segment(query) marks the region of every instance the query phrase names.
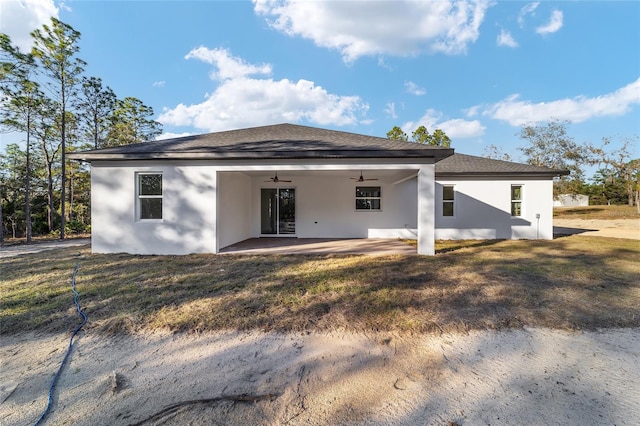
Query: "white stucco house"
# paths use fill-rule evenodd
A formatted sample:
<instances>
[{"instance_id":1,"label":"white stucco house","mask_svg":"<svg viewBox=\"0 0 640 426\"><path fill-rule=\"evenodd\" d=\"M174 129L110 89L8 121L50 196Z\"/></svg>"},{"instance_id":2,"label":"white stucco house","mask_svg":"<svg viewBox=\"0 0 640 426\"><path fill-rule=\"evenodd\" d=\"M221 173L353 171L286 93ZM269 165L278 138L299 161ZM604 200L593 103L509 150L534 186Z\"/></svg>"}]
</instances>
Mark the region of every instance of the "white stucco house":
<instances>
[{"instance_id":1,"label":"white stucco house","mask_svg":"<svg viewBox=\"0 0 640 426\"><path fill-rule=\"evenodd\" d=\"M69 158L91 163L92 251L98 253L171 254L218 253L222 248L247 239L260 237L335 238L403 238L418 239L418 254L433 255L435 239L552 239L553 178L569 172L454 153L452 149L297 125L275 125L220 132L68 154Z\"/></svg>"}]
</instances>

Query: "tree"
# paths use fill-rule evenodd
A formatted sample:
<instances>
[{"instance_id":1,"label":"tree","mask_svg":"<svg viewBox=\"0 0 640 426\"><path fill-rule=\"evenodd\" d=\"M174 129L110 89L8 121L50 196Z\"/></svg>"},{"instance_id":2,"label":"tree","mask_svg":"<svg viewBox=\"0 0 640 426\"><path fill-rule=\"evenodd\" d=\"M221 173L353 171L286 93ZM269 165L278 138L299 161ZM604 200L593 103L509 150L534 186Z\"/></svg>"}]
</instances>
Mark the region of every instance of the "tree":
<instances>
[{"instance_id":1,"label":"tree","mask_svg":"<svg viewBox=\"0 0 640 426\"><path fill-rule=\"evenodd\" d=\"M55 18L50 23L33 32L34 47L30 53L23 53L11 43L10 36L0 33L0 130L26 132L26 145L7 146L0 154L0 242L4 237L4 231L9 229L14 236L31 238L32 233L51 233L59 227L61 239L69 229L83 231L89 220L90 181L88 167L79 163L67 163L66 154L72 150L104 147L112 143L117 145L154 140L161 131L161 124L152 119L153 110L135 98L126 98L116 103L115 93L97 77L81 78L85 63L78 58L80 33Z\"/></svg>"},{"instance_id":2,"label":"tree","mask_svg":"<svg viewBox=\"0 0 640 426\"><path fill-rule=\"evenodd\" d=\"M24 188L26 239L27 244L31 243L32 237L31 204L31 188L32 154L31 147L32 143L31 138L35 122L36 109L36 104L42 100L42 94L37 88L37 84L24 80L25 88L22 93L11 97L5 104L2 115L2 126L10 129L24 132L26 136L26 140Z\"/></svg>"},{"instance_id":3,"label":"tree","mask_svg":"<svg viewBox=\"0 0 640 426\"><path fill-rule=\"evenodd\" d=\"M68 221L65 221L65 225L74 219L73 215L74 211L74 188L75 178L79 169L79 164L74 162L67 165L66 167L65 182L67 187L65 192L67 197L66 201ZM71 152L75 150L74 142L79 142L79 129L77 116L69 112L65 121L67 127L66 131L67 147L67 151ZM60 132L60 120L57 120L57 128Z\"/></svg>"},{"instance_id":4,"label":"tree","mask_svg":"<svg viewBox=\"0 0 640 426\"><path fill-rule=\"evenodd\" d=\"M428 131L426 127L422 125L423 126L419 126L416 130L412 132L412 141L417 143L426 144L430 144L431 136Z\"/></svg>"},{"instance_id":5,"label":"tree","mask_svg":"<svg viewBox=\"0 0 640 426\"><path fill-rule=\"evenodd\" d=\"M408 141L408 137L406 133L399 127L398 126L394 126L386 135L388 139L393 139L397 140Z\"/></svg>"},{"instance_id":6,"label":"tree","mask_svg":"<svg viewBox=\"0 0 640 426\"><path fill-rule=\"evenodd\" d=\"M435 146L447 147L447 148L451 146L451 141L449 137L440 129L436 129L432 135L431 140L429 144Z\"/></svg>"},{"instance_id":7,"label":"tree","mask_svg":"<svg viewBox=\"0 0 640 426\"><path fill-rule=\"evenodd\" d=\"M55 198L55 190L56 176L58 176L56 165L60 164L61 159L62 141L58 136L60 133L59 124L61 120L57 114L59 107L55 102L46 98L39 105L37 122L33 129L34 137L38 142L43 158L47 185L46 196L47 202L47 226L48 232L52 232L54 228Z\"/></svg>"},{"instance_id":8,"label":"tree","mask_svg":"<svg viewBox=\"0 0 640 426\"><path fill-rule=\"evenodd\" d=\"M599 169L594 174L591 185L585 185L585 188L590 198L589 200L591 204L608 204L606 205L626 203L627 198L624 181L617 176L609 169Z\"/></svg>"},{"instance_id":9,"label":"tree","mask_svg":"<svg viewBox=\"0 0 640 426\"><path fill-rule=\"evenodd\" d=\"M12 44L10 37L6 34L0 32L0 85L2 89L2 102L9 96L5 91L9 88L16 84L20 84L23 75L30 73L27 71L33 66L30 55L21 53L17 47Z\"/></svg>"},{"instance_id":10,"label":"tree","mask_svg":"<svg viewBox=\"0 0 640 426\"><path fill-rule=\"evenodd\" d=\"M570 171L570 175L561 177L556 180L554 186L554 196L564 193L577 194L582 185L584 178L583 168L589 161L589 156L587 150L575 142L567 133L566 128L569 122L555 120L542 124L531 124L523 125L519 136L528 142L527 146L517 148L524 154L527 164Z\"/></svg>"},{"instance_id":11,"label":"tree","mask_svg":"<svg viewBox=\"0 0 640 426\"><path fill-rule=\"evenodd\" d=\"M591 162L605 168L600 170L602 175L609 176L609 180L619 179L624 182L624 187L626 192L627 202L629 206L633 206L638 195L637 194L640 189L640 184L639 180L640 172L640 159L631 159L631 151L639 137L633 138L626 138L620 148L616 150L607 149L611 142L610 138L603 138L601 146L595 146L588 143L587 148L592 155Z\"/></svg>"},{"instance_id":12,"label":"tree","mask_svg":"<svg viewBox=\"0 0 640 426\"><path fill-rule=\"evenodd\" d=\"M60 240L65 238L65 224L66 214L65 210L66 148L66 126L67 112L71 99L76 95L76 88L81 74L84 70L85 62L76 57L79 50L78 42L81 34L69 25L51 17L51 26L43 25L42 31L37 29L31 33L34 43L32 53L39 61L45 75L49 78L48 85L59 106L61 149L61 166L60 231Z\"/></svg>"},{"instance_id":13,"label":"tree","mask_svg":"<svg viewBox=\"0 0 640 426\"><path fill-rule=\"evenodd\" d=\"M483 151L483 156L486 158L504 161L513 161L510 155L504 151L503 147L491 144L491 145L485 147Z\"/></svg>"},{"instance_id":14,"label":"tree","mask_svg":"<svg viewBox=\"0 0 640 426\"><path fill-rule=\"evenodd\" d=\"M111 118L111 125L108 133L107 142L107 146L117 146L135 143L152 141L157 136L162 133L162 124L151 119L154 113L152 108L143 104L139 99L132 97L127 97L123 100L117 100L115 104L115 108Z\"/></svg>"},{"instance_id":15,"label":"tree","mask_svg":"<svg viewBox=\"0 0 640 426\"><path fill-rule=\"evenodd\" d=\"M26 166L25 168L26 157L25 152L16 144L9 144L6 148L5 153L0 156L0 203L6 206L3 210L2 222L3 234L6 220L10 225L11 235L14 239L17 235L18 229L21 229L24 222L25 213L22 207L24 205L24 193L23 189L25 178Z\"/></svg>"},{"instance_id":16,"label":"tree","mask_svg":"<svg viewBox=\"0 0 640 426\"><path fill-rule=\"evenodd\" d=\"M435 146L450 147L451 141L449 137L441 129L437 129L433 134L430 134L425 126L421 125L416 130L412 132L411 141L417 143ZM386 135L388 139L393 139L405 141L408 141L408 136L400 127L394 126Z\"/></svg>"},{"instance_id":17,"label":"tree","mask_svg":"<svg viewBox=\"0 0 640 426\"><path fill-rule=\"evenodd\" d=\"M634 185L633 187L636 207L637 212L640 214L640 159L636 159L629 162L630 169L633 170L633 175L632 173Z\"/></svg>"},{"instance_id":18,"label":"tree","mask_svg":"<svg viewBox=\"0 0 640 426\"><path fill-rule=\"evenodd\" d=\"M9 36L0 34L0 49L2 53L0 89L3 96L3 107L0 111L0 122L3 128L26 133L26 158L25 165L26 171L24 179L25 227L26 242L31 244L32 238L31 201L31 172L32 168L31 157L31 133L33 126L34 110L37 104L44 96L40 91L37 83L30 80L35 68L33 55L21 53L17 47L12 46Z\"/></svg>"},{"instance_id":19,"label":"tree","mask_svg":"<svg viewBox=\"0 0 640 426\"><path fill-rule=\"evenodd\" d=\"M81 99L78 105L79 109L80 125L85 138L92 142L93 148L97 149L101 147L106 143L108 130L110 123L110 118L114 111L116 100L116 96L110 87L103 87L101 79L96 77L86 78L82 79Z\"/></svg>"}]
</instances>

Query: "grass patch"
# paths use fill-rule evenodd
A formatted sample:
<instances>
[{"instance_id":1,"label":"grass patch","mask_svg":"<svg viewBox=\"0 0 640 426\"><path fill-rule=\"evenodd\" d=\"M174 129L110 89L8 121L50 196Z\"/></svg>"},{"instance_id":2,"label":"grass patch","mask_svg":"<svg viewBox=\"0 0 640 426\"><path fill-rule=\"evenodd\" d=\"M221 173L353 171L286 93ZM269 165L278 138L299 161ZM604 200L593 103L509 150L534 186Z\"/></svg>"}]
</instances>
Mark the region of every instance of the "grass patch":
<instances>
[{"instance_id":1,"label":"grass patch","mask_svg":"<svg viewBox=\"0 0 640 426\"><path fill-rule=\"evenodd\" d=\"M627 205L602 205L600 206L566 207L554 207L553 214L554 218L563 219L599 219L603 220L616 219L635 219L640 218L640 215L635 206L631 207Z\"/></svg>"},{"instance_id":2,"label":"grass patch","mask_svg":"<svg viewBox=\"0 0 640 426\"><path fill-rule=\"evenodd\" d=\"M36 330L58 332L70 330L79 319L75 311L69 284L75 263L81 265L76 281L82 307L89 317L88 330L105 333L134 333L163 330L186 332L199 332L219 330L314 331L330 330L431 332L528 326L564 329L588 329L640 326L640 246L637 241L581 236L548 241L437 242L438 256L282 255L226 255L150 256L90 254L88 248L68 248L0 260L2 268L0 283L0 331L5 334Z\"/></svg>"}]
</instances>

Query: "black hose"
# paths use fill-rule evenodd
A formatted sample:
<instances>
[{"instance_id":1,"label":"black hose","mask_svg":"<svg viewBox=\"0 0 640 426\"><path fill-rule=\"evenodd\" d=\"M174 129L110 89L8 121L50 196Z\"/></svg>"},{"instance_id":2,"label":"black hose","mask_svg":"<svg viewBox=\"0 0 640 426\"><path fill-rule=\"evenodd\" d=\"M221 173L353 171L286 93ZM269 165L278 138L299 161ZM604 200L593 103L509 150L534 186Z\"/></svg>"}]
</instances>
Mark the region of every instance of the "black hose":
<instances>
[{"instance_id":1,"label":"black hose","mask_svg":"<svg viewBox=\"0 0 640 426\"><path fill-rule=\"evenodd\" d=\"M82 311L78 300L79 294L76 290L76 275L79 268L79 264L76 264L72 275L71 285L71 289L74 294L74 298L73 300L78 313L82 318L82 322L75 329L70 337L68 349L54 378L49 389L47 407L35 424L37 426L43 422L50 410L55 388L60 377L63 369L69 357L73 345L73 341L76 335L85 324L87 321L87 315Z\"/></svg>"}]
</instances>

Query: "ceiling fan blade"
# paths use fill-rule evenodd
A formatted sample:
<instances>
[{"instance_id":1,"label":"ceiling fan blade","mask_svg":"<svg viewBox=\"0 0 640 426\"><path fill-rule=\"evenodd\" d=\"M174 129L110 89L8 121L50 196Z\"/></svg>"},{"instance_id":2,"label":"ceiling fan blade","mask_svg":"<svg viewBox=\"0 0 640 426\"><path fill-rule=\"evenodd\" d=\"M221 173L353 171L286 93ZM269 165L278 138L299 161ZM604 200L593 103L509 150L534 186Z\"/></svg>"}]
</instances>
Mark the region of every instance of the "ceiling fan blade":
<instances>
[{"instance_id":1,"label":"ceiling fan blade","mask_svg":"<svg viewBox=\"0 0 640 426\"><path fill-rule=\"evenodd\" d=\"M278 183L282 182L289 183L293 181L289 180L280 179L276 173L274 177L268 178L271 179L263 182L269 182Z\"/></svg>"},{"instance_id":2,"label":"ceiling fan blade","mask_svg":"<svg viewBox=\"0 0 640 426\"><path fill-rule=\"evenodd\" d=\"M364 178L362 172L361 173L359 177L360 178L349 178L356 181L358 182L371 181L379 180L376 178Z\"/></svg>"}]
</instances>

